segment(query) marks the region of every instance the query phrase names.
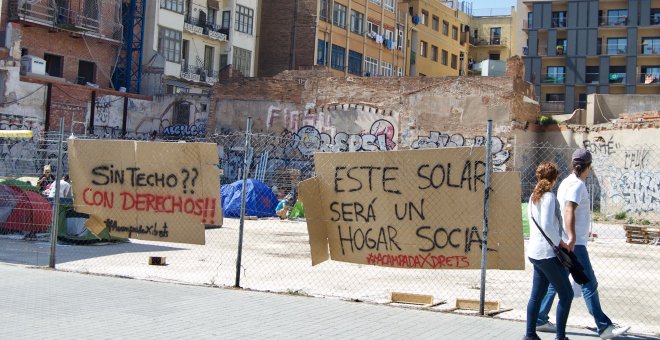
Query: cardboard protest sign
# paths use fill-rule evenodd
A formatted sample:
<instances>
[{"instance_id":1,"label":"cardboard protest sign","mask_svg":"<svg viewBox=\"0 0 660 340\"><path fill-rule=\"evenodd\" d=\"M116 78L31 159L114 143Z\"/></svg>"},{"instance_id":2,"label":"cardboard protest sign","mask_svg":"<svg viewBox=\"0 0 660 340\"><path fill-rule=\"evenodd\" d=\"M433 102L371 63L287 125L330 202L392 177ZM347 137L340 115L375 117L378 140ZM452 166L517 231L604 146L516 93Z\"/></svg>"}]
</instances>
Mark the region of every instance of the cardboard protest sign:
<instances>
[{"instance_id":1,"label":"cardboard protest sign","mask_svg":"<svg viewBox=\"0 0 660 340\"><path fill-rule=\"evenodd\" d=\"M313 266L329 259L340 261L402 268L459 269L480 268L482 239L485 180L485 147L376 152L346 153L315 153L314 158L317 176L300 183L299 192L305 204L305 214L308 227ZM493 174L489 213L488 268L524 269L523 235L520 208L520 179L517 172Z\"/></svg>"},{"instance_id":2,"label":"cardboard protest sign","mask_svg":"<svg viewBox=\"0 0 660 340\"><path fill-rule=\"evenodd\" d=\"M222 220L217 149L214 144L198 143L170 143L73 139L68 141L69 168L74 196L74 210L92 215L85 225L95 234L106 228L112 236L157 241L198 244L205 244L204 224L222 225Z\"/></svg>"}]
</instances>

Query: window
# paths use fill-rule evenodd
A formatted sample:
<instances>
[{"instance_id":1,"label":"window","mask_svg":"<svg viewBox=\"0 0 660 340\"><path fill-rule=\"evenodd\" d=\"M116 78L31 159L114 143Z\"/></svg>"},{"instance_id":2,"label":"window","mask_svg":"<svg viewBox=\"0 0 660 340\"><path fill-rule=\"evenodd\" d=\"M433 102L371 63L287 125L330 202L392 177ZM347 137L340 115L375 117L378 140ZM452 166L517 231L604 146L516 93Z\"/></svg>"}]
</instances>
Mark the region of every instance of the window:
<instances>
[{"instance_id":1,"label":"window","mask_svg":"<svg viewBox=\"0 0 660 340\"><path fill-rule=\"evenodd\" d=\"M166 9L172 11L179 13L183 13L184 11L184 1L182 0L161 0L160 3L160 8Z\"/></svg>"},{"instance_id":2,"label":"window","mask_svg":"<svg viewBox=\"0 0 660 340\"><path fill-rule=\"evenodd\" d=\"M187 70L189 63L189 57L188 59L189 51L189 40L184 40L182 41L181 56L181 63L183 64L183 68Z\"/></svg>"},{"instance_id":3,"label":"window","mask_svg":"<svg viewBox=\"0 0 660 340\"><path fill-rule=\"evenodd\" d=\"M549 102L564 102L565 98L565 94L563 93L547 93L546 96L546 101Z\"/></svg>"},{"instance_id":4,"label":"window","mask_svg":"<svg viewBox=\"0 0 660 340\"><path fill-rule=\"evenodd\" d=\"M424 41L420 41L420 56L424 57L428 57L427 56L428 43Z\"/></svg>"},{"instance_id":5,"label":"window","mask_svg":"<svg viewBox=\"0 0 660 340\"><path fill-rule=\"evenodd\" d=\"M319 15L321 20L328 21L329 17L328 18L329 8L329 0L321 0L320 5L320 11Z\"/></svg>"},{"instance_id":6,"label":"window","mask_svg":"<svg viewBox=\"0 0 660 340\"><path fill-rule=\"evenodd\" d=\"M490 29L490 44L493 45L500 45L501 31L501 27L494 27Z\"/></svg>"},{"instance_id":7,"label":"window","mask_svg":"<svg viewBox=\"0 0 660 340\"><path fill-rule=\"evenodd\" d=\"M394 32L386 29L384 31L384 38L390 40L390 41L394 41Z\"/></svg>"},{"instance_id":8,"label":"window","mask_svg":"<svg viewBox=\"0 0 660 340\"><path fill-rule=\"evenodd\" d=\"M381 62L381 74L382 76L391 77L393 74L393 69L392 64L385 62Z\"/></svg>"},{"instance_id":9,"label":"window","mask_svg":"<svg viewBox=\"0 0 660 340\"><path fill-rule=\"evenodd\" d=\"M380 30L379 25L376 24L370 21L367 21L367 32L375 34L379 34L380 32Z\"/></svg>"},{"instance_id":10,"label":"window","mask_svg":"<svg viewBox=\"0 0 660 340\"><path fill-rule=\"evenodd\" d=\"M599 66L586 66L585 77L585 83L588 84L595 84L599 83Z\"/></svg>"},{"instance_id":11,"label":"window","mask_svg":"<svg viewBox=\"0 0 660 340\"><path fill-rule=\"evenodd\" d=\"M317 49L317 65L327 65L327 60L328 46L328 42L326 42L322 40L318 40Z\"/></svg>"},{"instance_id":12,"label":"window","mask_svg":"<svg viewBox=\"0 0 660 340\"><path fill-rule=\"evenodd\" d=\"M432 17L432 29L436 31L439 31L439 17L438 17L434 15Z\"/></svg>"},{"instance_id":13,"label":"window","mask_svg":"<svg viewBox=\"0 0 660 340\"><path fill-rule=\"evenodd\" d=\"M403 68L399 67L398 66L397 75L400 77L404 76L403 75Z\"/></svg>"},{"instance_id":14,"label":"window","mask_svg":"<svg viewBox=\"0 0 660 340\"><path fill-rule=\"evenodd\" d=\"M579 93L578 95L577 108L582 109L586 109L587 99L587 94L585 93Z\"/></svg>"},{"instance_id":15,"label":"window","mask_svg":"<svg viewBox=\"0 0 660 340\"><path fill-rule=\"evenodd\" d=\"M650 20L650 24L653 25L660 25L660 9L656 8L652 8L650 12L651 17Z\"/></svg>"},{"instance_id":16,"label":"window","mask_svg":"<svg viewBox=\"0 0 660 340\"><path fill-rule=\"evenodd\" d=\"M214 48L211 46L205 46L204 57L204 70L206 71L206 75L209 76L213 76L213 66Z\"/></svg>"},{"instance_id":17,"label":"window","mask_svg":"<svg viewBox=\"0 0 660 340\"><path fill-rule=\"evenodd\" d=\"M208 9L208 13L207 20L209 25L212 26L216 24L217 10L215 9L210 8Z\"/></svg>"},{"instance_id":18,"label":"window","mask_svg":"<svg viewBox=\"0 0 660 340\"><path fill-rule=\"evenodd\" d=\"M345 66L345 56L346 52L345 48L332 44L331 66L332 68L343 71Z\"/></svg>"},{"instance_id":19,"label":"window","mask_svg":"<svg viewBox=\"0 0 660 340\"><path fill-rule=\"evenodd\" d=\"M220 54L219 67L219 69L222 69L228 65L228 54Z\"/></svg>"},{"instance_id":20,"label":"window","mask_svg":"<svg viewBox=\"0 0 660 340\"><path fill-rule=\"evenodd\" d=\"M362 54L354 51L349 50L348 72L352 74L358 75L361 76L362 74Z\"/></svg>"},{"instance_id":21,"label":"window","mask_svg":"<svg viewBox=\"0 0 660 340\"><path fill-rule=\"evenodd\" d=\"M650 38L642 38L642 45L641 54L648 55L656 54L660 54L660 37L654 37Z\"/></svg>"},{"instance_id":22,"label":"window","mask_svg":"<svg viewBox=\"0 0 660 340\"><path fill-rule=\"evenodd\" d=\"M607 41L607 54L610 55L624 54L626 53L627 43L627 39L625 38L608 38Z\"/></svg>"},{"instance_id":23,"label":"window","mask_svg":"<svg viewBox=\"0 0 660 340\"><path fill-rule=\"evenodd\" d=\"M523 28L527 28L532 29L533 27L533 12L529 12L528 14L527 23L527 27L523 27Z\"/></svg>"},{"instance_id":24,"label":"window","mask_svg":"<svg viewBox=\"0 0 660 340\"><path fill-rule=\"evenodd\" d=\"M378 74L378 70L379 64L378 59L373 58L371 57L365 56L364 60L365 70L365 76L377 76Z\"/></svg>"},{"instance_id":25,"label":"window","mask_svg":"<svg viewBox=\"0 0 660 340\"><path fill-rule=\"evenodd\" d=\"M565 55L567 52L567 40L565 39L557 39L556 42L556 54L559 55Z\"/></svg>"},{"instance_id":26,"label":"window","mask_svg":"<svg viewBox=\"0 0 660 340\"><path fill-rule=\"evenodd\" d=\"M163 27L159 27L159 36L158 51L164 56L166 60L171 62L178 63L180 62L181 52L181 47L182 33L179 31L169 29Z\"/></svg>"},{"instance_id":27,"label":"window","mask_svg":"<svg viewBox=\"0 0 660 340\"><path fill-rule=\"evenodd\" d=\"M627 25L628 14L628 10L626 9L619 9L615 10L608 10L607 15L607 25L610 26L623 26Z\"/></svg>"},{"instance_id":28,"label":"window","mask_svg":"<svg viewBox=\"0 0 660 340\"><path fill-rule=\"evenodd\" d=\"M547 72L545 77L544 77L542 81L543 83L556 84L563 84L565 80L565 67L563 66L548 66L546 69Z\"/></svg>"},{"instance_id":29,"label":"window","mask_svg":"<svg viewBox=\"0 0 660 340\"><path fill-rule=\"evenodd\" d=\"M609 83L617 83L622 84L626 82L626 67L624 66L610 66L609 71Z\"/></svg>"},{"instance_id":30,"label":"window","mask_svg":"<svg viewBox=\"0 0 660 340\"><path fill-rule=\"evenodd\" d=\"M381 4L381 0L370 0L371 3L372 1L372 3L380 5Z\"/></svg>"},{"instance_id":31,"label":"window","mask_svg":"<svg viewBox=\"0 0 660 340\"><path fill-rule=\"evenodd\" d=\"M559 11L557 12L552 12L552 27L566 27L567 19L567 12L565 11Z\"/></svg>"},{"instance_id":32,"label":"window","mask_svg":"<svg viewBox=\"0 0 660 340\"><path fill-rule=\"evenodd\" d=\"M190 121L190 102L184 101L180 101L175 104L174 109L172 120L173 120L172 125L189 125Z\"/></svg>"},{"instance_id":33,"label":"window","mask_svg":"<svg viewBox=\"0 0 660 340\"><path fill-rule=\"evenodd\" d=\"M640 83L643 84L651 84L656 83L654 84L660 83L660 65L657 65L653 66L642 66L641 68Z\"/></svg>"},{"instance_id":34,"label":"window","mask_svg":"<svg viewBox=\"0 0 660 340\"><path fill-rule=\"evenodd\" d=\"M443 20L442 33L443 35L448 36L449 32L449 24L448 22Z\"/></svg>"},{"instance_id":35,"label":"window","mask_svg":"<svg viewBox=\"0 0 660 340\"><path fill-rule=\"evenodd\" d=\"M597 38L597 55L601 55L602 53L603 48L602 47L602 38Z\"/></svg>"},{"instance_id":36,"label":"window","mask_svg":"<svg viewBox=\"0 0 660 340\"><path fill-rule=\"evenodd\" d=\"M398 33L397 38L397 47L400 49L404 48L403 47L403 31L402 29L398 29L397 32Z\"/></svg>"},{"instance_id":37,"label":"window","mask_svg":"<svg viewBox=\"0 0 660 340\"><path fill-rule=\"evenodd\" d=\"M384 2L384 6L386 10L393 12L394 12L395 8L395 0L385 0Z\"/></svg>"},{"instance_id":38,"label":"window","mask_svg":"<svg viewBox=\"0 0 660 340\"><path fill-rule=\"evenodd\" d=\"M492 60L500 60L500 53L489 53L489 58L487 59Z\"/></svg>"},{"instance_id":39,"label":"window","mask_svg":"<svg viewBox=\"0 0 660 340\"><path fill-rule=\"evenodd\" d=\"M95 63L82 60L79 60L78 73L78 84L83 85L90 83L95 83L96 81L95 77L96 73L96 67Z\"/></svg>"},{"instance_id":40,"label":"window","mask_svg":"<svg viewBox=\"0 0 660 340\"><path fill-rule=\"evenodd\" d=\"M253 33L253 26L254 10L250 8L239 5L235 5L237 6L236 15L235 30L241 32L246 33L252 35Z\"/></svg>"},{"instance_id":41,"label":"window","mask_svg":"<svg viewBox=\"0 0 660 340\"><path fill-rule=\"evenodd\" d=\"M351 32L355 33L360 34L360 35L364 33L364 14L358 12L353 10L351 10Z\"/></svg>"},{"instance_id":42,"label":"window","mask_svg":"<svg viewBox=\"0 0 660 340\"><path fill-rule=\"evenodd\" d=\"M457 40L458 40L458 28L456 26L452 26L452 39Z\"/></svg>"},{"instance_id":43,"label":"window","mask_svg":"<svg viewBox=\"0 0 660 340\"><path fill-rule=\"evenodd\" d=\"M451 68L456 69L457 69L457 56L454 54L452 54L451 57Z\"/></svg>"},{"instance_id":44,"label":"window","mask_svg":"<svg viewBox=\"0 0 660 340\"><path fill-rule=\"evenodd\" d=\"M337 3L334 4L333 20L333 24L339 27L344 28L346 27L346 13L347 7L341 4Z\"/></svg>"},{"instance_id":45,"label":"window","mask_svg":"<svg viewBox=\"0 0 660 340\"><path fill-rule=\"evenodd\" d=\"M421 24L428 26L428 18L429 14L428 11L424 10L422 10L421 13L421 19L420 17Z\"/></svg>"},{"instance_id":46,"label":"window","mask_svg":"<svg viewBox=\"0 0 660 340\"><path fill-rule=\"evenodd\" d=\"M233 68L241 72L244 76L249 77L251 76L251 51L246 49L239 48L235 46L231 49L233 49Z\"/></svg>"},{"instance_id":47,"label":"window","mask_svg":"<svg viewBox=\"0 0 660 340\"><path fill-rule=\"evenodd\" d=\"M64 58L61 56L45 53L44 54L44 59L46 62L46 72L49 76L58 77L63 77L63 64Z\"/></svg>"},{"instance_id":48,"label":"window","mask_svg":"<svg viewBox=\"0 0 660 340\"><path fill-rule=\"evenodd\" d=\"M222 15L221 29L228 30L230 25L230 20L231 12L229 11L224 11L223 10Z\"/></svg>"},{"instance_id":49,"label":"window","mask_svg":"<svg viewBox=\"0 0 660 340\"><path fill-rule=\"evenodd\" d=\"M437 62L438 60L438 47L436 46L432 46L431 49L431 60Z\"/></svg>"},{"instance_id":50,"label":"window","mask_svg":"<svg viewBox=\"0 0 660 340\"><path fill-rule=\"evenodd\" d=\"M441 61L442 65L448 66L448 51L447 51L443 49L441 53Z\"/></svg>"}]
</instances>

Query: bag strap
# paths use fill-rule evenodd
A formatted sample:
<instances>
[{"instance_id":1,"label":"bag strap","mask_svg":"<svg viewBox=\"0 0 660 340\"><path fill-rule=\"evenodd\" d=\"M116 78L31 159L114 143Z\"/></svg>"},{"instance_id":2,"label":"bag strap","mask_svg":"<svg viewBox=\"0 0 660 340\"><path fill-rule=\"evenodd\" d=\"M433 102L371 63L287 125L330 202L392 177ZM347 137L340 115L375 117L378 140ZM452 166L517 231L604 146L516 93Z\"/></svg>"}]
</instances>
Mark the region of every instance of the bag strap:
<instances>
[{"instance_id":1,"label":"bag strap","mask_svg":"<svg viewBox=\"0 0 660 340\"><path fill-rule=\"evenodd\" d=\"M553 247L555 247L554 243L551 240L544 232L535 219L533 215L533 210L531 216L534 223L543 236L549 244Z\"/></svg>"}]
</instances>

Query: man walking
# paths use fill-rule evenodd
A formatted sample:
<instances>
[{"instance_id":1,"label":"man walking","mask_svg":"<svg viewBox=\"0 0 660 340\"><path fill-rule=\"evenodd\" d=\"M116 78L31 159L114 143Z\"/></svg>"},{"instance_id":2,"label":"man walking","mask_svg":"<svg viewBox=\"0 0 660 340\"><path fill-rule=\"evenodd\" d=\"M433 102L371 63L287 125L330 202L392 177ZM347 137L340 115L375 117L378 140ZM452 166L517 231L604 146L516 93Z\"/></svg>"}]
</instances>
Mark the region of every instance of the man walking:
<instances>
[{"instance_id":1,"label":"man walking","mask_svg":"<svg viewBox=\"0 0 660 340\"><path fill-rule=\"evenodd\" d=\"M609 339L626 333L630 327L614 324L602 310L597 289L598 283L592 267L587 249L587 245L590 229L590 200L585 181L591 172L592 155L587 149L577 149L572 156L572 173L560 183L557 196L565 230L575 232L568 235L575 234L575 239L564 240L576 256L590 281L582 286L582 294L589 312L594 318L599 336L603 339ZM556 292L554 287L550 285L546 295L543 300L537 322L537 331L544 332L555 332L555 326L547 320Z\"/></svg>"}]
</instances>

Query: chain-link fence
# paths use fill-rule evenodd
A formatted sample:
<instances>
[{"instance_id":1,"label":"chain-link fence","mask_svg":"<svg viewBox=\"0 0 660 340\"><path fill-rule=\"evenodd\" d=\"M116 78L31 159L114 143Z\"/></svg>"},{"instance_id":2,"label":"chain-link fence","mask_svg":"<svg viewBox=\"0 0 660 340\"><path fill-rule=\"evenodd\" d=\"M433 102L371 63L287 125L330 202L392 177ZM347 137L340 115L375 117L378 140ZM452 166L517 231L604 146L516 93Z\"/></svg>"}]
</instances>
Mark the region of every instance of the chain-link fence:
<instances>
[{"instance_id":1,"label":"chain-link fence","mask_svg":"<svg viewBox=\"0 0 660 340\"><path fill-rule=\"evenodd\" d=\"M457 299L480 299L481 272L477 269L445 269L452 262L446 259L443 269L413 269L329 261L312 266L308 231L304 216L305 202L296 202L299 181L336 170L336 163L316 164L312 151L318 144L311 136L234 133L230 135L214 135L199 141L216 143L220 160L224 220L221 228L207 226L204 245L177 244L133 239L129 241L91 235L81 226L86 217L67 208L61 218L56 268L62 270L216 286L239 286L243 288L388 303L391 291L432 295L437 305L431 309L448 310L454 307ZM593 175L587 180L593 204L592 240L589 249L599 283L600 299L604 310L613 321L634 326L632 331L658 335L660 320L656 284L660 274L660 255L657 238L660 179L660 158L656 146L643 146L610 152L589 146L594 154ZM456 245L465 253L466 245L472 245L468 255L469 261L479 261L483 207L468 211L458 196L470 195L470 189L483 185L474 175L475 168L465 170L465 163L454 165L452 174L430 173L434 168L439 172L442 160L427 159L428 166L409 176L400 176L390 189L404 190L420 187L420 178L429 178L426 183L432 186L457 186L455 196L424 201L410 199L390 208L391 215L402 225L411 225L404 219L425 214L425 228L417 231L428 246L452 248ZM571 148L542 144L512 144L507 168L520 171L522 187L519 209L502 213L495 198L498 193L512 189L496 172L492 176L491 220L523 217L523 234L527 236L526 203L535 183L534 170L540 161L552 161L560 166L562 179L568 174ZM39 176L45 164L56 164L57 139L48 134L28 140L1 139L3 163L2 175L8 177ZM485 300L500 302L503 311L498 317L524 320L526 304L531 290L532 266L522 257L526 270L486 270ZM34 238L25 238L29 231L6 228L6 224L0 224L0 261L46 266L49 255L48 233L40 230ZM381 239L380 232L357 232L360 222L369 217L367 203L384 201L391 193L382 191L383 174L374 169L373 192L365 191L365 207L344 207L355 223L351 225L352 240L343 247L394 247L405 239ZM434 217L440 211L451 211L457 219L465 218L477 227L477 233L462 229L452 235L453 227ZM593 327L593 322L581 298L575 298L568 324ZM347 164L363 167L370 157L392 158L391 153L358 153L346 153ZM490 236L491 244L499 249L515 248L516 233ZM240 219L243 176L247 168L245 219ZM167 267L148 265L149 256L166 256ZM474 148L459 148L461 157L469 160ZM275 214L280 201L282 206L290 205L282 219ZM363 170L351 177L368 178L368 170ZM356 187L356 182L348 178L344 184ZM295 197L292 202L284 202L288 193ZM491 266L497 256L489 251ZM361 191L371 185L363 180ZM246 149L246 139L249 135L250 147ZM386 219L376 214L377 221Z\"/></svg>"}]
</instances>

